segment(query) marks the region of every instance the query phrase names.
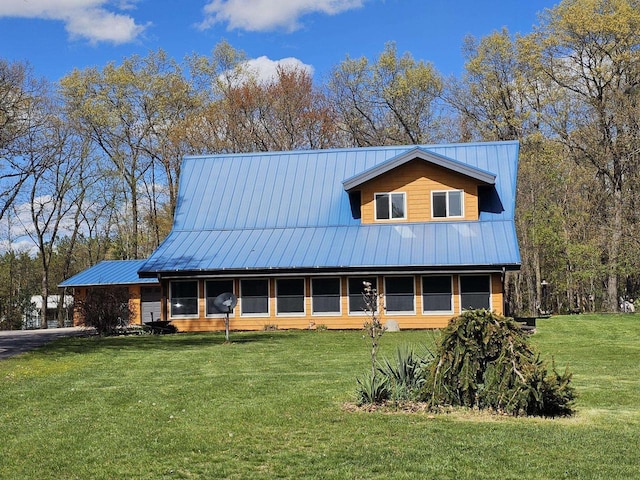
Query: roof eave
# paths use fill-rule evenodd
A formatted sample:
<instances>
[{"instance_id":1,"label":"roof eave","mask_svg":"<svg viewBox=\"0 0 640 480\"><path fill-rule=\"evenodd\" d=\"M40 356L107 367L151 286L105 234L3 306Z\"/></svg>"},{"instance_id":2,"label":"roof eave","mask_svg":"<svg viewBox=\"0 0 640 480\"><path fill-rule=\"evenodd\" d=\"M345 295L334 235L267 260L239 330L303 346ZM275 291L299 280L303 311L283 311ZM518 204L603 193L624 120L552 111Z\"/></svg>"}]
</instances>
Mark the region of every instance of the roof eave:
<instances>
[{"instance_id":1,"label":"roof eave","mask_svg":"<svg viewBox=\"0 0 640 480\"><path fill-rule=\"evenodd\" d=\"M414 159L420 159L441 167L448 169L490 185L495 184L496 176L495 174L473 167L441 155L439 155L419 147L415 147L387 161L357 175L343 181L343 187L345 191L349 191L357 187Z\"/></svg>"}]
</instances>

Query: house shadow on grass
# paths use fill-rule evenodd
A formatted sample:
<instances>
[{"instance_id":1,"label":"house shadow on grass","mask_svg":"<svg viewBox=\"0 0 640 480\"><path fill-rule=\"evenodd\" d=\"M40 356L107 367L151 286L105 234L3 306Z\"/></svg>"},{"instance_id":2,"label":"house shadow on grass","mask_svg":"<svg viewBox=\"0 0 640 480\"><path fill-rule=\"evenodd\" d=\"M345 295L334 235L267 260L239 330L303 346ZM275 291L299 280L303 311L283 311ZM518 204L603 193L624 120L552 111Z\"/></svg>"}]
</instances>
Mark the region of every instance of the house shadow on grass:
<instances>
[{"instance_id":1,"label":"house shadow on grass","mask_svg":"<svg viewBox=\"0 0 640 480\"><path fill-rule=\"evenodd\" d=\"M137 335L105 336L91 335L80 337L69 337L58 339L34 351L45 356L62 356L70 354L80 355L93 353L97 351L116 350L124 353L134 351L147 352L160 351L186 351L217 346L222 347L226 345L224 332L206 332L201 333L179 333L168 335ZM233 332L230 336L230 345L258 342L269 342L286 333L275 334L271 332Z\"/></svg>"}]
</instances>

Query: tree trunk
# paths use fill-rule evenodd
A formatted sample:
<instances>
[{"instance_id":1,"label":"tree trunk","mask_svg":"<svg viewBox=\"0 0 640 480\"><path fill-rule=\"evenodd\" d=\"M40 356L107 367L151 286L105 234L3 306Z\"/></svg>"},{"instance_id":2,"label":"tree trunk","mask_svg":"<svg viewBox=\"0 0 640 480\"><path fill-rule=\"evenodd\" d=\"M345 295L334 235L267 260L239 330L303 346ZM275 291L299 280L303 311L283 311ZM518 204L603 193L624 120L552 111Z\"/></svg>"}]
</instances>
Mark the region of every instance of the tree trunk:
<instances>
[{"instance_id":1,"label":"tree trunk","mask_svg":"<svg viewBox=\"0 0 640 480\"><path fill-rule=\"evenodd\" d=\"M606 301L607 309L612 312L617 312L619 307L618 296L618 272L619 254L622 235L622 193L618 187L616 187L613 196L613 211L611 229L608 242L607 283L607 296Z\"/></svg>"}]
</instances>

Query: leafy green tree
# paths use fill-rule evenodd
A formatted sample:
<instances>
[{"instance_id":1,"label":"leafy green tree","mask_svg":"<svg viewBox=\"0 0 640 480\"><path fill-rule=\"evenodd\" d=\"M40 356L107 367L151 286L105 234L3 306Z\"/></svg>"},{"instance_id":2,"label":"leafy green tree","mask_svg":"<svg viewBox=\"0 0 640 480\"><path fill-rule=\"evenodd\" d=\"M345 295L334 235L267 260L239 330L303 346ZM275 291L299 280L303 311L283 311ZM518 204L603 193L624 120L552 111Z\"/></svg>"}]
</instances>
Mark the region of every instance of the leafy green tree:
<instances>
[{"instance_id":1,"label":"leafy green tree","mask_svg":"<svg viewBox=\"0 0 640 480\"><path fill-rule=\"evenodd\" d=\"M545 11L540 27L528 39L541 78L549 80L556 90L563 92L566 99L562 109L556 109L546 120L573 160L579 164L591 166L598 181L599 209L597 228L603 251L603 263L606 267L606 309L613 311L617 310L619 293L618 278L623 272L623 245L634 236L637 228L629 224L629 205L636 202L634 192L639 166L639 155L640 49L640 4L635 0L565 0L552 9Z\"/></svg>"},{"instance_id":2,"label":"leafy green tree","mask_svg":"<svg viewBox=\"0 0 640 480\"><path fill-rule=\"evenodd\" d=\"M143 58L135 56L126 59L119 65L109 64L102 69L88 68L82 71L75 70L61 80L61 89L66 101L68 114L83 134L97 145L117 174L122 187L120 192L121 211L127 212L119 218L120 236L126 239L126 258L137 258L150 252L141 250L139 225L142 220L142 211L145 207L139 204L145 193L148 200L147 209L151 214L150 231L156 235L149 248L156 247L162 238L155 219L159 210L157 184L162 183L167 185L170 208L172 213L176 202L180 160L182 156L181 144L172 137L173 129L182 122L192 107L193 99L189 85L184 78L178 65L162 51L156 51Z\"/></svg>"},{"instance_id":3,"label":"leafy green tree","mask_svg":"<svg viewBox=\"0 0 640 480\"><path fill-rule=\"evenodd\" d=\"M46 82L36 79L27 64L17 62L12 64L0 58L0 220L4 217L32 173L32 164L23 157L22 145L28 135L39 126L41 119L39 112L42 102L46 97Z\"/></svg>"},{"instance_id":4,"label":"leafy green tree","mask_svg":"<svg viewBox=\"0 0 640 480\"><path fill-rule=\"evenodd\" d=\"M423 144L439 140L444 129L440 122L440 100L443 88L443 80L432 64L421 61L415 61L409 53L399 56L394 43L389 43L374 63L364 57L357 59L347 58L334 68L328 87L331 101L338 115L339 123L348 144L359 146L405 144Z\"/></svg>"}]
</instances>

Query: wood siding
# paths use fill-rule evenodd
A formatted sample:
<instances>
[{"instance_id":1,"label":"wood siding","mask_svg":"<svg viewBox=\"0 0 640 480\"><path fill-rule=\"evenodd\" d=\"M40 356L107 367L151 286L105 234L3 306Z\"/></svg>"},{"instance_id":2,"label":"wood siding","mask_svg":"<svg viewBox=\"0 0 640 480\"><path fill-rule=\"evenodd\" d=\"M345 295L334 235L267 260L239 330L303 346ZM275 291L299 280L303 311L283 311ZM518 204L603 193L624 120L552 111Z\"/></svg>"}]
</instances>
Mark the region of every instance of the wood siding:
<instances>
[{"instance_id":1,"label":"wood siding","mask_svg":"<svg viewBox=\"0 0 640 480\"><path fill-rule=\"evenodd\" d=\"M362 218L362 223L375 223L374 202L374 193L404 192L406 194L407 218L400 220L384 220L384 222L425 222L429 221L478 220L478 181L471 178L421 160L413 160L367 182L361 186ZM464 217L459 219L443 218L433 219L431 212L431 191L464 190Z\"/></svg>"},{"instance_id":2,"label":"wood siding","mask_svg":"<svg viewBox=\"0 0 640 480\"><path fill-rule=\"evenodd\" d=\"M263 330L268 327L276 327L280 329L312 329L322 325L330 329L361 329L366 318L364 313L349 314L347 282L349 277L341 277L341 314L311 314L311 277L305 277L305 314L281 315L276 314L275 278L269 278L269 315L242 315L242 299L239 298L238 304L230 316L230 330ZM383 323L390 319L396 320L401 329L429 329L445 327L451 318L460 314L459 274L452 274L453 304L453 313L445 314L426 314L422 312L422 275L400 274L400 276L414 276L414 297L415 313L389 313L382 311L379 316ZM180 332L210 331L224 331L225 315L206 317L205 313L204 280L198 280L199 312L197 316L186 318L172 318L168 316L168 311L163 305L163 313ZM491 276L491 284L490 309L499 314L503 314L503 298L501 274L494 272ZM384 276L378 275L378 291L384 296ZM234 281L234 293L239 294L239 279ZM168 285L164 285L163 291L168 291Z\"/></svg>"}]
</instances>

